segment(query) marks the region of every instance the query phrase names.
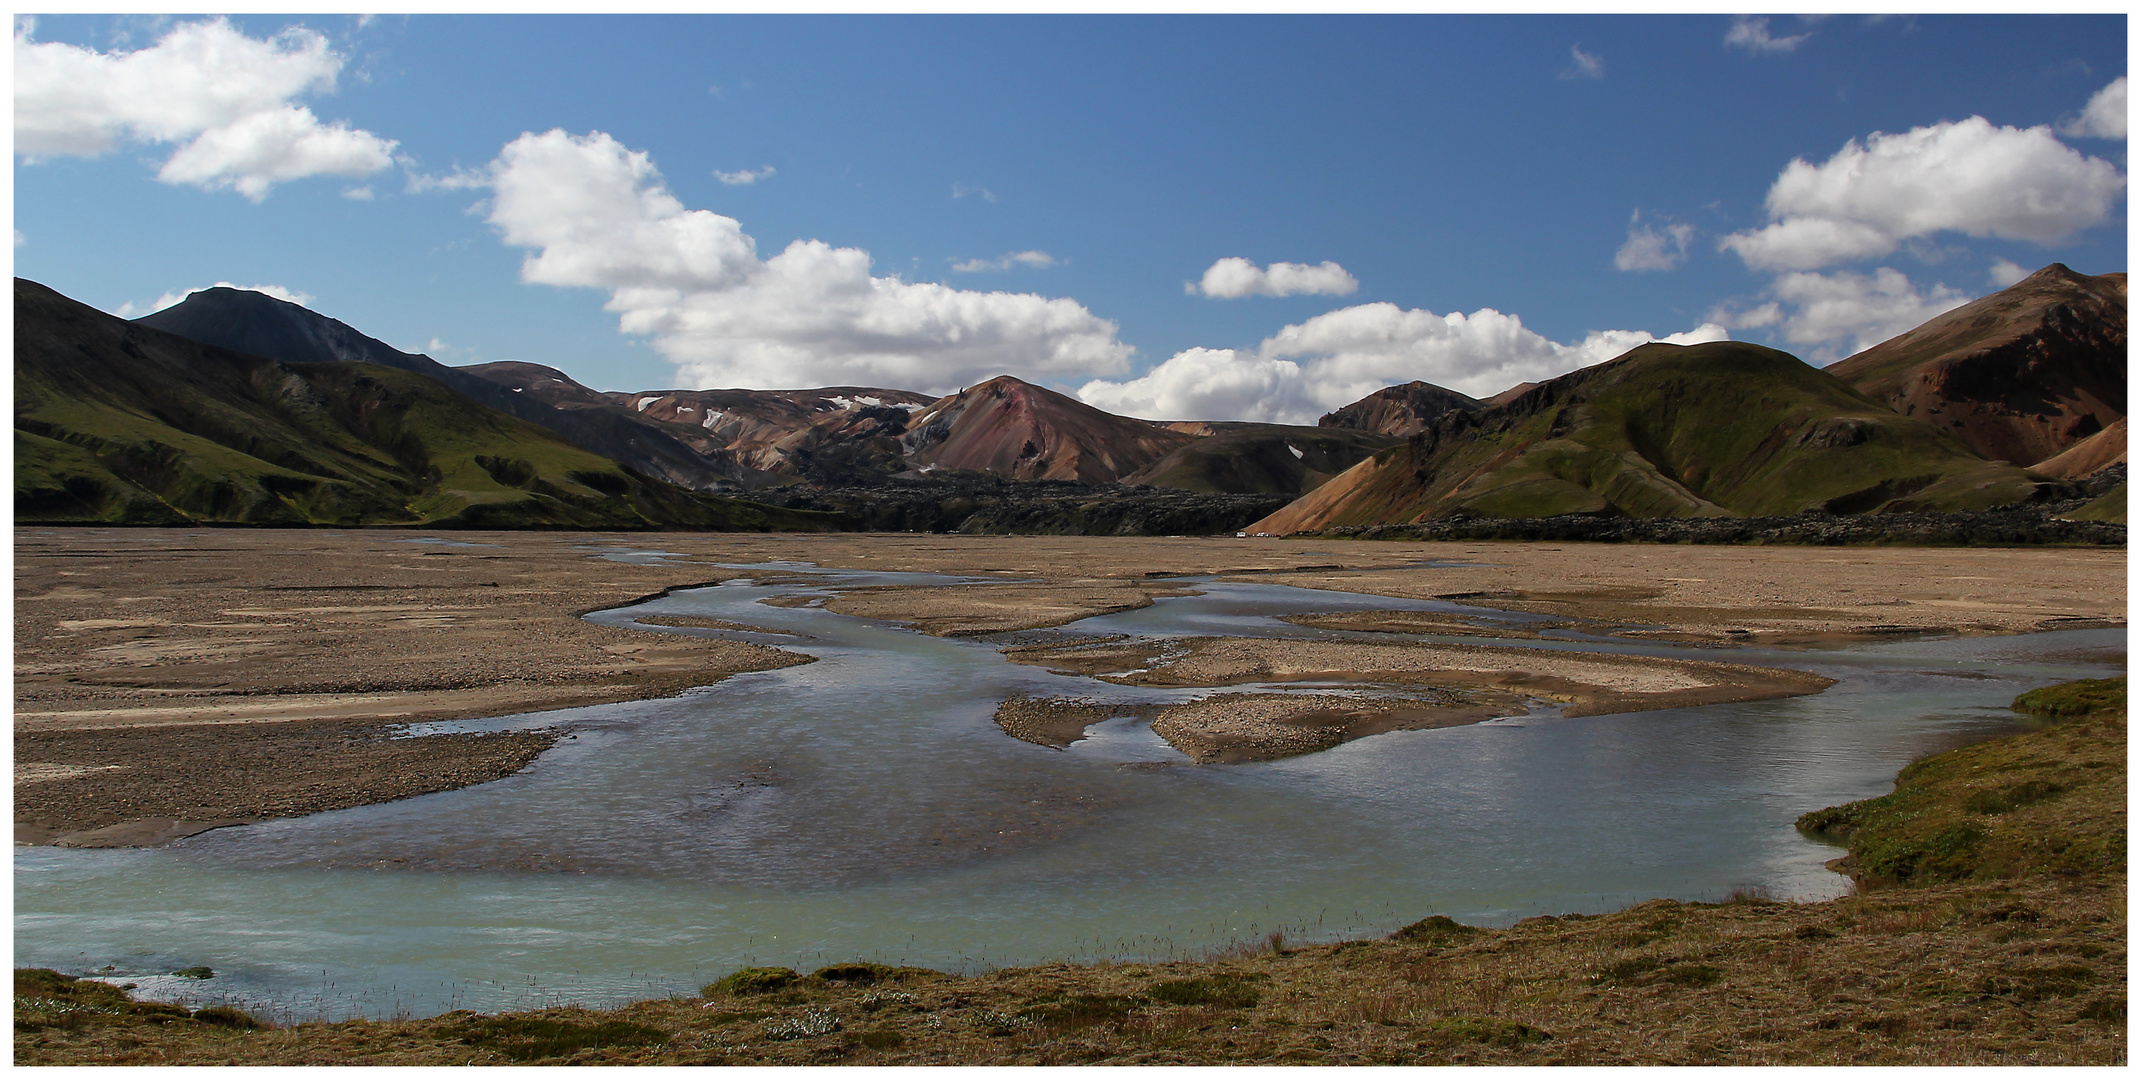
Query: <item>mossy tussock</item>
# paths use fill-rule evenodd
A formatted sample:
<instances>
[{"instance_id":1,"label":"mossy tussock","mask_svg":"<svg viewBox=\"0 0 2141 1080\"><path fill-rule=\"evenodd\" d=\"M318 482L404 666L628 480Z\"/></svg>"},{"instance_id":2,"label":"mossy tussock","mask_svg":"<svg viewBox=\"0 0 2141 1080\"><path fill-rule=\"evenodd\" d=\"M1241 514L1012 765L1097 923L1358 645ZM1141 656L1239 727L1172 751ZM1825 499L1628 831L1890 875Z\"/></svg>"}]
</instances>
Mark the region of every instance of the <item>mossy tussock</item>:
<instances>
[{"instance_id":1,"label":"mossy tussock","mask_svg":"<svg viewBox=\"0 0 2141 1080\"><path fill-rule=\"evenodd\" d=\"M2016 711L2064 721L2044 730L1978 744L1915 762L1898 774L1895 791L1881 797L1810 812L1797 821L1803 831L1847 840L1850 854L1836 866L1867 887L1965 880L1997 880L2048 874L2073 877L2124 872L2126 856L2125 820L2126 680L2121 678L2076 681L2022 694L2013 702Z\"/></svg>"}]
</instances>

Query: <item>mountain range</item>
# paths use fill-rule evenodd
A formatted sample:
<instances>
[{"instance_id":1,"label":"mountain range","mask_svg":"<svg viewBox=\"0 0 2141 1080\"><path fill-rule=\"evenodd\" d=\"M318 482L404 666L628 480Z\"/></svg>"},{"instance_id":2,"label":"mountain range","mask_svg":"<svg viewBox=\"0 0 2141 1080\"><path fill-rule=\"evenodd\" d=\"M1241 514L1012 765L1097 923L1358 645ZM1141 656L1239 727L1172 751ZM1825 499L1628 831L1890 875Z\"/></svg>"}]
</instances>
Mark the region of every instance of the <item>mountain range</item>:
<instances>
[{"instance_id":1,"label":"mountain range","mask_svg":"<svg viewBox=\"0 0 2141 1080\"><path fill-rule=\"evenodd\" d=\"M132 524L440 524L466 527L832 529L837 519L707 495L649 477L547 429L471 400L441 380L401 366L349 359L291 363L213 345L97 311L33 282L17 279L15 337L15 501L17 522L99 521Z\"/></svg>"},{"instance_id":2,"label":"mountain range","mask_svg":"<svg viewBox=\"0 0 2141 1080\"><path fill-rule=\"evenodd\" d=\"M863 525L883 512L848 519L764 505L841 506L803 491L868 492L892 483L908 500L933 485L992 484L993 497L1045 480L1051 499L1219 497L1188 516L1146 509L1136 520L1219 523L1229 505L1258 517L1247 532L1286 532L1452 516L1525 517L1572 514L1680 517L1980 509L2046 499L2125 461L2125 274L2084 276L2058 264L1825 369L1746 342L1643 346L1614 360L1479 400L1422 381L1384 388L1305 427L1241 422L1154 421L1114 415L1007 375L940 397L887 388L597 391L548 366L510 361L455 368L391 347L325 315L256 292L218 287L129 323L17 279L17 517L24 521L399 523L554 527L811 528ZM1073 532L1093 516L1090 508L1047 529ZM1036 517L998 508L992 522Z\"/></svg>"}]
</instances>

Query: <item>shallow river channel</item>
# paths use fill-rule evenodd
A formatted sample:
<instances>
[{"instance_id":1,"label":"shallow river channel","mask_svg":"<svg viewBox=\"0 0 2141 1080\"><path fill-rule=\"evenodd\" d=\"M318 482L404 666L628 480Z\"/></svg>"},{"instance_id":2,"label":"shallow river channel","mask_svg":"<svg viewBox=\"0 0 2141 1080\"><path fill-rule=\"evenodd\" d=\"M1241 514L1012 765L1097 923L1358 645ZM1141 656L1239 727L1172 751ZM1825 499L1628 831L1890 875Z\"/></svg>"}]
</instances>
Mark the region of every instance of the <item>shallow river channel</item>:
<instances>
[{"instance_id":1,"label":"shallow river channel","mask_svg":"<svg viewBox=\"0 0 2141 1080\"><path fill-rule=\"evenodd\" d=\"M2004 706L2021 690L2124 668L2123 629L1912 641L1827 652L1687 649L1595 639L1530 643L1800 668L1840 680L1817 696L1565 720L1547 709L1470 726L1384 734L1277 763L1194 766L1135 719L1109 721L1064 752L1011 739L992 723L997 702L1015 693L1154 703L1213 693L1123 687L1006 662L997 646L1065 634L1233 634L1386 640L1453 640L1312 630L1273 620L1284 613L1411 608L1526 620L1445 603L1185 579L1204 594L995 642L942 639L819 609L758 604L814 587L754 584L742 574L814 567L737 567L738 580L591 617L620 624L654 613L712 616L785 634L649 627L648 632L744 637L813 654L817 663L736 677L678 698L412 728L412 732L563 726L572 733L523 773L491 784L381 805L210 832L157 850L16 849L15 964L108 972L155 998L239 1002L280 1020L619 1002L686 992L749 962L808 968L855 958L967 971L1057 959L1191 958L1279 931L1302 941L1378 935L1434 912L1491 926L1542 913L1607 910L1654 896L1716 900L1741 887L1804 900L1843 894L1848 883L1822 866L1838 854L1792 828L1800 812L1885 792L1901 765L1930 752L2021 728ZM951 577L826 571L826 584L956 584ZM159 975L196 964L216 969L208 983Z\"/></svg>"}]
</instances>

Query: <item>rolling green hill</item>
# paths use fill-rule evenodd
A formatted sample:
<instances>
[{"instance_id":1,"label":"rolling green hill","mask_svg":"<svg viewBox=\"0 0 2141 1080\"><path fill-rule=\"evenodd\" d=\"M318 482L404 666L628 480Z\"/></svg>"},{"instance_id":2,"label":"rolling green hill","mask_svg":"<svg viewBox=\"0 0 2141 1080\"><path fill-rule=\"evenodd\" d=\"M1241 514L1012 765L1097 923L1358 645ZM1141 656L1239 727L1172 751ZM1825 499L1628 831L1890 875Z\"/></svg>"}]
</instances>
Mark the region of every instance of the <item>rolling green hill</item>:
<instances>
[{"instance_id":1,"label":"rolling green hill","mask_svg":"<svg viewBox=\"0 0 2141 1080\"><path fill-rule=\"evenodd\" d=\"M1552 380L1494 409L1447 414L1399 447L1378 454L1250 530L1286 532L1462 515L1517 518L1575 514L1682 517L1982 509L2026 500L2038 483L2014 465L1984 460L1949 432L1897 413L1787 353L1745 343L1718 342L1689 346L1649 343L1609 362Z\"/></svg>"},{"instance_id":2,"label":"rolling green hill","mask_svg":"<svg viewBox=\"0 0 2141 1080\"><path fill-rule=\"evenodd\" d=\"M568 444L548 430L485 407L424 375L363 362L287 364L202 343L115 318L32 282L16 279L16 516L18 522L325 524L422 524L452 527L783 529L830 529L835 519L695 493L630 472L607 459Z\"/></svg>"}]
</instances>

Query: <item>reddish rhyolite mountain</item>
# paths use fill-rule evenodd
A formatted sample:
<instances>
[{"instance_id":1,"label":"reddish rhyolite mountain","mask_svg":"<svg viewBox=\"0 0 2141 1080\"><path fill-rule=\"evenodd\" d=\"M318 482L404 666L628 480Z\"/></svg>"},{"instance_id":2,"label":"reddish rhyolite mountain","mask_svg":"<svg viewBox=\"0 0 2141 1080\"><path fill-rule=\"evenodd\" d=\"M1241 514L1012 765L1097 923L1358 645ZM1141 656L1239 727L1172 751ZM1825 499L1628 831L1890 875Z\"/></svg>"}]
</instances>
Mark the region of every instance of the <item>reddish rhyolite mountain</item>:
<instances>
[{"instance_id":1,"label":"reddish rhyolite mountain","mask_svg":"<svg viewBox=\"0 0 2141 1080\"><path fill-rule=\"evenodd\" d=\"M535 397L561 410L612 413L686 446L726 476L752 487L795 481L849 483L906 470L898 440L910 415L936 399L904 391L850 387L803 390L666 390L629 393L593 391L553 368L520 362L500 362L461 369L513 392Z\"/></svg>"},{"instance_id":2,"label":"reddish rhyolite mountain","mask_svg":"<svg viewBox=\"0 0 2141 1080\"><path fill-rule=\"evenodd\" d=\"M2126 419L2122 417L2103 430L2075 444L2059 454L2031 466L2031 471L2040 475L2066 479L2079 479L2090 476L2111 465L2127 461Z\"/></svg>"},{"instance_id":3,"label":"reddish rhyolite mountain","mask_svg":"<svg viewBox=\"0 0 2141 1080\"><path fill-rule=\"evenodd\" d=\"M1479 401L1483 407L1495 407L1507 404L1540 385L1533 382L1523 382Z\"/></svg>"},{"instance_id":4,"label":"reddish rhyolite mountain","mask_svg":"<svg viewBox=\"0 0 2141 1080\"><path fill-rule=\"evenodd\" d=\"M2056 457L2125 417L2127 348L2126 274L2082 275L2056 262L2010 287L1942 315L1917 328L1830 366L1825 370L1899 412L1948 428L1985 457L2030 467Z\"/></svg>"},{"instance_id":5,"label":"reddish rhyolite mountain","mask_svg":"<svg viewBox=\"0 0 2141 1080\"><path fill-rule=\"evenodd\" d=\"M1108 414L1056 392L1005 376L941 399L899 390L842 386L807 390L669 390L628 393L593 391L551 367L505 361L461 369L563 410L612 410L688 446L729 475L752 487L795 482L842 485L865 484L903 473L944 469L987 472L1019 479L1064 479L1092 483L1121 482L1202 492L1299 494L1398 440L1374 433L1261 424L1186 422L1162 424Z\"/></svg>"},{"instance_id":6,"label":"reddish rhyolite mountain","mask_svg":"<svg viewBox=\"0 0 2141 1080\"><path fill-rule=\"evenodd\" d=\"M734 456L742 464L761 473L797 476L815 482L837 482L865 476L900 472L907 468L899 438L906 433L911 416L937 399L930 396L897 390L856 387L834 387L802 390L680 390L608 395L616 402L644 416L691 429Z\"/></svg>"},{"instance_id":7,"label":"reddish rhyolite mountain","mask_svg":"<svg viewBox=\"0 0 2141 1080\"><path fill-rule=\"evenodd\" d=\"M1351 404L1321 417L1317 426L1409 437L1450 411L1477 411L1483 404L1470 397L1424 381L1415 381L1378 390Z\"/></svg>"},{"instance_id":8,"label":"reddish rhyolite mountain","mask_svg":"<svg viewBox=\"0 0 2141 1080\"><path fill-rule=\"evenodd\" d=\"M1100 484L1128 477L1198 438L1152 422L1110 414L1063 395L1009 376L1001 376L942 399L915 413L903 441L909 461L928 469L948 468L991 472L1019 479L1058 479Z\"/></svg>"},{"instance_id":9,"label":"reddish rhyolite mountain","mask_svg":"<svg viewBox=\"0 0 2141 1080\"><path fill-rule=\"evenodd\" d=\"M1570 514L1682 517L1979 509L2027 500L2038 487L2019 467L1981 459L1948 430L1897 413L1789 354L1747 343L1720 342L1689 346L1647 343L1622 357L1548 381L1499 407L1447 414L1399 447L1378 454L1248 529L1283 534L1338 526L1409 522L1444 516L1537 517Z\"/></svg>"}]
</instances>

